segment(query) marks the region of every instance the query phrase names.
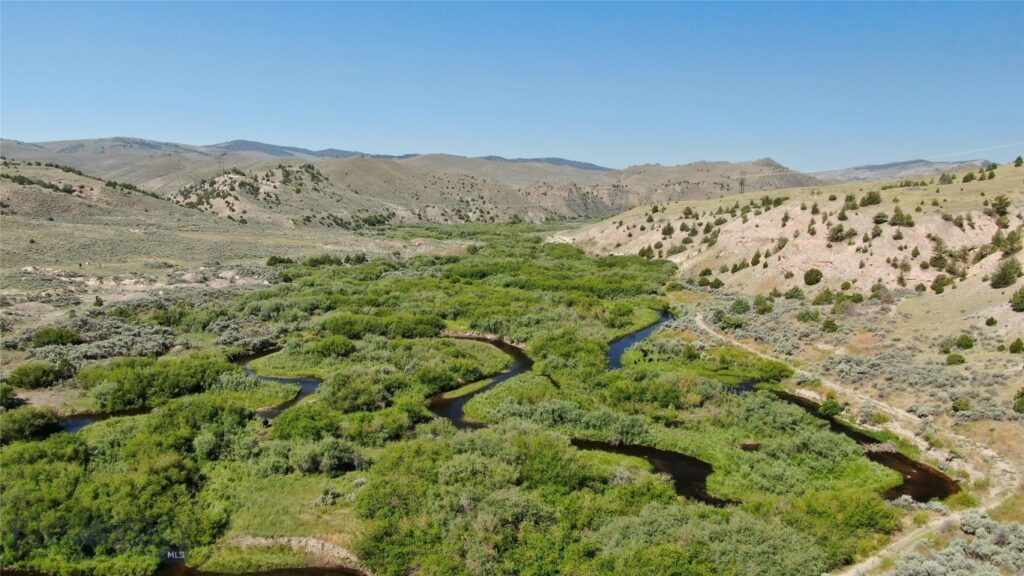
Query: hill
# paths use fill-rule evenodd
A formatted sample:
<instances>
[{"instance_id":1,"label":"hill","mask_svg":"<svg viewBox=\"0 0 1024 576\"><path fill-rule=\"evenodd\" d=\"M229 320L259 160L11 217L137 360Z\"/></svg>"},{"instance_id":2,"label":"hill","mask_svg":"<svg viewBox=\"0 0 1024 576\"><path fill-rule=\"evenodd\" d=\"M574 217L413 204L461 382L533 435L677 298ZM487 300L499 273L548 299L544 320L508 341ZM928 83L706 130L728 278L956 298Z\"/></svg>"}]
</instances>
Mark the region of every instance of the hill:
<instances>
[{"instance_id":1,"label":"hill","mask_svg":"<svg viewBox=\"0 0 1024 576\"><path fill-rule=\"evenodd\" d=\"M96 178L128 183L184 206L244 223L256 221L283 226L334 226L352 228L392 223L537 221L585 217L601 217L637 206L659 202L722 197L749 191L818 184L818 179L789 170L770 159L742 163L700 162L677 166L647 165L612 171L595 165L556 158L529 159L475 158L438 154L399 156L369 156L345 150L313 150L237 140L212 146L195 146L128 138L103 139L32 143L3 140L0 145L2 156L24 162L50 163L72 167Z\"/></svg>"},{"instance_id":2,"label":"hill","mask_svg":"<svg viewBox=\"0 0 1024 576\"><path fill-rule=\"evenodd\" d=\"M309 226L290 227L254 218L246 225L207 211L194 209L128 184L94 178L72 168L29 164L5 160L0 168L0 228L3 238L0 255L4 291L31 284L38 290L60 290L80 284L88 277L127 274L161 275L175 267L217 266L221 263L263 264L270 255L298 257L332 251L373 253L403 249L429 248L429 241L403 247L402 243Z\"/></svg>"},{"instance_id":3,"label":"hill","mask_svg":"<svg viewBox=\"0 0 1024 576\"><path fill-rule=\"evenodd\" d=\"M816 172L812 175L823 180L839 182L867 181L925 177L945 173L954 173L963 172L979 168L986 168L992 163L986 160L974 160L943 162L932 162L924 160L915 160L860 166L842 169Z\"/></svg>"},{"instance_id":4,"label":"hill","mask_svg":"<svg viewBox=\"0 0 1024 576\"><path fill-rule=\"evenodd\" d=\"M756 295L793 289L899 293L909 296L907 309L941 323L935 327L964 326L991 316L1001 324L1014 321L1006 289L993 289L991 279L1007 255L1020 251L1024 208L1024 169L1006 166L993 170L958 174L951 183L903 181L796 188L703 200L662 203L653 207L635 208L553 240L574 243L595 254L642 254L675 262L683 278L702 278L702 285L718 278L728 291ZM821 272L821 280L810 287L803 277L812 268ZM1005 198L1009 206L1000 205L995 198Z\"/></svg>"}]
</instances>

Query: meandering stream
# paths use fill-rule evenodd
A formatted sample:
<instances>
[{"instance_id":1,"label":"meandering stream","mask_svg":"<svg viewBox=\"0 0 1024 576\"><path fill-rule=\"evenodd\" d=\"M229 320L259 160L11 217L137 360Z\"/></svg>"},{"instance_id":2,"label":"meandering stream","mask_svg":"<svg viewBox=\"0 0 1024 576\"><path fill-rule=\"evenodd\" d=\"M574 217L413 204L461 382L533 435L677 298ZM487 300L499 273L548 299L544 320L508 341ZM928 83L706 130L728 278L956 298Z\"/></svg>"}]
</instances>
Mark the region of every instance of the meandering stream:
<instances>
[{"instance_id":1,"label":"meandering stream","mask_svg":"<svg viewBox=\"0 0 1024 576\"><path fill-rule=\"evenodd\" d=\"M647 446L633 445L617 445L597 440L574 438L571 443L581 450L597 450L643 458L658 472L671 476L677 495L719 506L730 503L707 494L706 479L713 471L712 465L692 456ZM904 483L887 491L883 496L890 499L905 495L919 501L948 497L961 489L956 481L932 466L914 460L898 452L868 451L866 457L900 473ZM487 425L466 419L464 408L473 397L533 368L534 362L521 348L498 339L476 336L456 336L492 344L513 358L509 368L493 377L484 385L465 393L446 396L445 392L429 398L429 408L435 416L447 419L460 430L478 429ZM280 350L276 348L232 359L249 373L267 381L299 385L300 390L296 397L278 406L259 411L260 416L270 419L314 393L322 381L313 377L285 378L259 375L247 366L250 362ZM612 341L606 354L609 370L622 368L622 356L627 349L647 338L672 318L668 313L659 311L659 319L650 325ZM818 403L790 393L775 392L780 399L799 405L815 416L826 420L834 432L841 433L864 445L881 444L878 440L844 423L820 414ZM259 572L258 576L295 576L364 574L359 570L348 568L304 568L300 569ZM116 416L146 413L146 408L127 413L111 414L81 414L60 419L61 430L74 432L93 422ZM171 564L161 567L160 575L175 576L212 575L180 564ZM754 387L746 384L739 393L749 393Z\"/></svg>"},{"instance_id":2,"label":"meandering stream","mask_svg":"<svg viewBox=\"0 0 1024 576\"><path fill-rule=\"evenodd\" d=\"M596 450L639 457L647 461L657 472L669 475L672 479L677 494L713 505L722 505L728 503L709 495L706 489L706 479L713 471L713 467L697 458L680 453L639 445L619 445L597 440L574 438L571 443L578 448L585 450ZM453 397L446 397L444 392L429 398L430 409L435 416L446 418L461 430L483 428L485 424L466 419L463 409L471 398L533 368L533 361L521 348L497 339L478 337L460 337L484 342L494 345L511 356L514 362L507 370L495 376L484 386L467 393ZM641 329L610 342L606 356L610 370L621 368L621 358L626 349L649 336L672 318L667 312L658 311L659 317L657 321Z\"/></svg>"},{"instance_id":3,"label":"meandering stream","mask_svg":"<svg viewBox=\"0 0 1024 576\"><path fill-rule=\"evenodd\" d=\"M917 501L926 501L936 498L943 499L960 491L958 482L939 470L925 463L917 461L897 451L877 451L868 449L865 453L866 457L901 474L903 482L885 492L883 496L888 499L894 499L906 495ZM834 418L821 414L819 404L814 401L792 393L779 391L775 393L779 398L802 407L811 414L828 422L832 431L843 434L865 446L879 446L883 442L860 430Z\"/></svg>"},{"instance_id":4,"label":"meandering stream","mask_svg":"<svg viewBox=\"0 0 1024 576\"><path fill-rule=\"evenodd\" d=\"M671 476L678 495L715 505L726 503L709 495L706 490L706 479L713 471L712 465L691 456L641 445L618 445L590 439L572 439L573 444L580 449L597 450L640 457L649 462L656 471ZM918 501L945 498L960 491L958 483L940 470L896 452L867 450L866 457L901 474L903 483L885 492L884 497L891 499L907 495ZM448 396L444 392L429 398L429 408L435 416L448 419L460 430L483 428L485 424L466 419L464 407L475 396L533 368L534 362L521 348L498 339L479 336L456 336L491 344L513 358L509 368L493 377L484 385L464 394ZM271 419L315 392L321 383L320 379L312 377L276 377L257 374L247 365L252 361L276 352L278 347L232 359L249 373L267 381L298 385L300 389L296 397L280 405L259 411L260 416ZM606 354L609 370L622 368L622 357L627 349L647 338L672 318L667 312L659 311L659 320L649 325L610 342ZM814 401L786 392L775 392L779 398L802 407L811 414L827 421L834 432L843 434L863 445L877 445L882 443L873 437L836 419L822 415ZM80 414L62 418L59 424L62 430L70 432L78 431L87 425L110 417L146 413L148 408L113 414ZM753 390L752 384L740 387L739 394Z\"/></svg>"}]
</instances>

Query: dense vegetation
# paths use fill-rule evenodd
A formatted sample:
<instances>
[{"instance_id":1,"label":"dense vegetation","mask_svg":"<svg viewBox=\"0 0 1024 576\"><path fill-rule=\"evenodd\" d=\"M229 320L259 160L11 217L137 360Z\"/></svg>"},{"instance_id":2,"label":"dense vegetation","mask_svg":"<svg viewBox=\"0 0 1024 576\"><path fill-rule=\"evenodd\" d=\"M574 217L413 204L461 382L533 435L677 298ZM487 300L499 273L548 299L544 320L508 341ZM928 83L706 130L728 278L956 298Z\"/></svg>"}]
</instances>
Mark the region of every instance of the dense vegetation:
<instances>
[{"instance_id":1,"label":"dense vegetation","mask_svg":"<svg viewBox=\"0 0 1024 576\"><path fill-rule=\"evenodd\" d=\"M73 379L103 411L156 408L142 415L117 417L36 441L48 424L20 407L3 415L2 425L24 428L0 454L3 497L0 563L64 574L144 574L153 569L161 547L188 547L192 563L237 569L298 561L293 555L248 551L244 560L213 544L226 535L326 536L346 542L375 574L819 574L876 548L896 526L900 512L878 495L900 478L865 458L857 445L802 410L763 392L736 393L760 382L780 382L790 369L731 347L703 345L667 329L625 353L622 370L608 371L605 354L609 341L653 322L667 303L664 287L674 273L670 264L641 257L592 258L569 246L543 244L527 233L468 229L428 233L470 235L475 247L463 256L427 256L359 262L276 262L281 283L226 304L137 310L130 322L159 323L187 336L200 331L210 350L165 356L120 358L81 368ZM510 358L486 343L443 338L443 330L485 333L522 345L535 361L534 369L471 399L466 412L490 427L462 433L428 411L427 397L472 384L503 370ZM639 458L572 447L571 437L650 446L696 456L715 467L707 491L731 504L718 508L676 496L672 483ZM266 428L254 409L281 404L297 389L247 378L226 357L265 343L271 333L282 350L252 363L263 374L319 376L325 381L315 395L284 411Z\"/></svg>"}]
</instances>

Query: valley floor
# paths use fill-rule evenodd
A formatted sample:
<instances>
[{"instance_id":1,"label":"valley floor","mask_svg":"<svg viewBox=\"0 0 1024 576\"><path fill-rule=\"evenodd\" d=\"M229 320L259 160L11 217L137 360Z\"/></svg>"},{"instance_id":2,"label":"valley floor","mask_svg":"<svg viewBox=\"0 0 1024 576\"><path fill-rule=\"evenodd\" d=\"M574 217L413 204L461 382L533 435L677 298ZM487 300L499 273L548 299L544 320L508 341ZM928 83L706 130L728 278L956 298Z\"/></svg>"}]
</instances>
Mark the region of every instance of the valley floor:
<instances>
[{"instance_id":1,"label":"valley floor","mask_svg":"<svg viewBox=\"0 0 1024 576\"><path fill-rule=\"evenodd\" d=\"M1021 424L1008 413L987 429L976 420L909 411L906 396L886 397L831 373L824 347L813 355L781 355L743 330L764 321L783 331L801 306L774 297L775 315L731 309L737 294L684 285L670 262L636 256L590 257L574 247L540 241L550 231L527 226L468 227L398 229L381 238L406 248L372 251L352 246L339 257L293 256L291 262L210 269L205 279L128 292L102 274L82 283L86 290L49 299L30 280L5 296L4 411L0 416L3 524L0 564L60 574L146 574L154 569L161 548L188 548L190 564L208 571L251 573L275 568L338 563L376 574L501 574L570 572L580 574L814 574L889 569L894 556L959 519L973 523L979 506L1000 521L1019 520L1021 453L1003 449ZM881 494L903 483L901 476L865 457L864 447L770 390L800 388L882 435L907 454L932 462L960 478L962 491L941 502L887 501ZM712 473L700 475L701 491L681 493L679 479L639 451L580 449L599 445L643 448L683 456ZM459 333L486 334L522 346L531 366L490 387L485 384L513 361L489 343L450 338ZM883 330L868 337L847 327L882 310L869 302L847 319L833 350L888 346ZM658 320L658 310L669 310L676 319L621 353L621 369L610 369L609 343ZM461 410L483 428L463 430L432 410L431 397L454 391ZM229 359L275 350L247 365L261 375L316 378L315 393L285 381L259 380ZM100 415L75 432L48 412ZM1007 398L998 390L975 399L977 406L997 405Z\"/></svg>"}]
</instances>

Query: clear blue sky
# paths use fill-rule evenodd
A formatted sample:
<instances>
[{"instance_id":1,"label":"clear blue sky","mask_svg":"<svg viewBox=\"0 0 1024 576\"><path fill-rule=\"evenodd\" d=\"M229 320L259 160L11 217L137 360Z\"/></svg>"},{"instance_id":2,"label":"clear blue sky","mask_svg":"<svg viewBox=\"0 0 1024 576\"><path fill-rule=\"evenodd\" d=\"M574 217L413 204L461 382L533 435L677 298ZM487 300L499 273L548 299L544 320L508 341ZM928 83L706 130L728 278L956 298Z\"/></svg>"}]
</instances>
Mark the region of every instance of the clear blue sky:
<instances>
[{"instance_id":1,"label":"clear blue sky","mask_svg":"<svg viewBox=\"0 0 1024 576\"><path fill-rule=\"evenodd\" d=\"M4 3L0 4L0 135L30 141L126 135L203 145L239 138L314 148L333 147L376 153L445 152L468 155L561 156L617 167L646 162L672 164L704 159L741 160L769 156L795 168L811 170L922 157L987 157L1001 162L1024 151L1024 145L974 152L1024 139L1024 3L844 4L595 4L73 3Z\"/></svg>"}]
</instances>

